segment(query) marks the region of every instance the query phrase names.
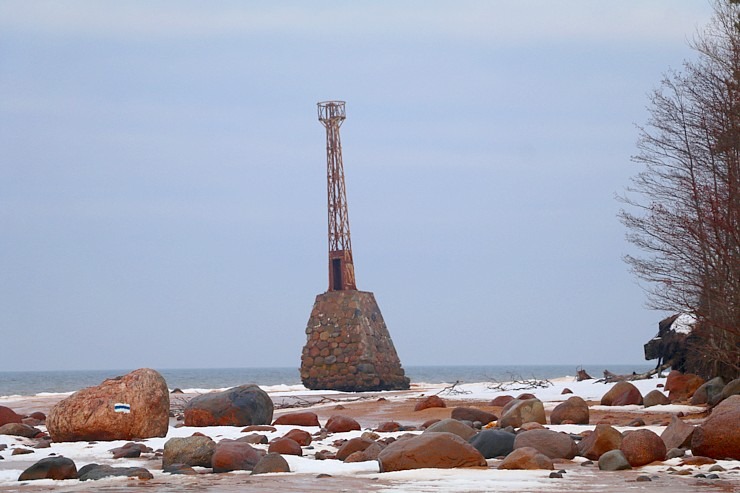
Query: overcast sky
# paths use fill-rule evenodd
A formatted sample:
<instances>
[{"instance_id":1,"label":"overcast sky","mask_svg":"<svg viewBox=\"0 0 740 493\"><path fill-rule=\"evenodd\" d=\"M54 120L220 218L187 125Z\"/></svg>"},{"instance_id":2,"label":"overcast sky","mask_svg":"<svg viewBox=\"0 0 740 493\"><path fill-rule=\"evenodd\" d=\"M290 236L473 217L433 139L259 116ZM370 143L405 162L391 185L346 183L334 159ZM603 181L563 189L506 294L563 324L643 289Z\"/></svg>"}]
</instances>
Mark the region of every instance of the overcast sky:
<instances>
[{"instance_id":1,"label":"overcast sky","mask_svg":"<svg viewBox=\"0 0 740 493\"><path fill-rule=\"evenodd\" d=\"M0 1L0 370L299 366L305 328L315 296L327 290L325 136L316 114L316 102L331 99L347 100L347 119L341 130L358 289L374 291L403 365L641 363L643 343L655 335L662 313L645 309L645 295L621 259L631 248L615 215L621 206L613 199L639 169L629 159L635 152L636 124L646 123L647 96L665 72L694 56L687 43L712 14L703 0L322 2L44 1Z\"/></svg>"}]
</instances>

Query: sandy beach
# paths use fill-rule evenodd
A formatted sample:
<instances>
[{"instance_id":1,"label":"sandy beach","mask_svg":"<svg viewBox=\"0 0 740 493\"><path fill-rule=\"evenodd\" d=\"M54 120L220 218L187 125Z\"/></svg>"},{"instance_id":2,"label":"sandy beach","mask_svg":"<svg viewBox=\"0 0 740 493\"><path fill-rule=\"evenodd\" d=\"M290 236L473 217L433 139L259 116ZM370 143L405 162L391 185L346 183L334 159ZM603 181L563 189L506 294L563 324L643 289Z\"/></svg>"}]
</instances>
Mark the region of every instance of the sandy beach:
<instances>
[{"instance_id":1,"label":"sandy beach","mask_svg":"<svg viewBox=\"0 0 740 493\"><path fill-rule=\"evenodd\" d=\"M514 471L496 469L501 459L489 459L487 468L457 469L425 469L380 473L377 461L346 463L336 460L317 460L312 456L319 450L336 451L336 441L356 437L374 429L381 423L392 420L408 426L418 426L427 420L448 418L453 408L459 406L474 407L499 415L502 408L489 405L497 395L519 395L520 390L491 389L486 383L461 384L450 390L443 385L413 385L411 390L360 394L296 390L270 393L276 408L275 417L300 409L315 412L322 423L333 415L339 414L354 417L364 430L333 434L323 439L317 437L309 447L304 447L304 456L285 456L293 472L252 476L247 471L213 474L202 468L197 476L177 476L161 472L161 458L151 454L134 459L112 459L109 450L124 445L124 441L100 442L52 443L51 448L39 449L28 455L10 455L10 448L31 444L29 439L0 435L0 444L6 444L0 463L0 492L79 491L226 491L342 491L474 492L479 491L636 491L729 492L740 491L740 461L724 461L698 466L684 464L684 458L676 458L627 471L604 472L581 456L571 460L555 460L555 470L565 471L562 478L549 478L550 470ZM576 435L594 427L596 423L609 423L620 431L645 428L661 434L673 414L692 424L699 424L707 416L704 407L680 405L607 407L599 405L599 399L612 385L564 378L554 381L550 387L527 390L542 400L548 413L560 402L571 396L561 392L567 387L590 403L590 425L546 425L551 429ZM155 477L150 480L111 478L92 482L44 480L17 482L18 475L27 467L52 453L74 459L78 467L93 462L118 466L147 468ZM198 431L217 440L242 436L242 427L177 427L178 420L172 417L167 437L141 440L154 450L161 449L169 438L189 436ZM46 412L65 395L4 398L0 403L24 415L34 411ZM437 394L446 401L447 407L414 411L415 405L422 397ZM265 433L269 439L278 438L293 428L301 428L314 434L318 428L277 425L275 433ZM664 378L635 382L643 395L664 382ZM172 394L171 406L176 413L193 394ZM720 465L724 470L717 479L693 477L701 473L708 474L711 465ZM639 417L646 425L638 427L627 426ZM397 437L407 432L392 432L377 435Z\"/></svg>"}]
</instances>

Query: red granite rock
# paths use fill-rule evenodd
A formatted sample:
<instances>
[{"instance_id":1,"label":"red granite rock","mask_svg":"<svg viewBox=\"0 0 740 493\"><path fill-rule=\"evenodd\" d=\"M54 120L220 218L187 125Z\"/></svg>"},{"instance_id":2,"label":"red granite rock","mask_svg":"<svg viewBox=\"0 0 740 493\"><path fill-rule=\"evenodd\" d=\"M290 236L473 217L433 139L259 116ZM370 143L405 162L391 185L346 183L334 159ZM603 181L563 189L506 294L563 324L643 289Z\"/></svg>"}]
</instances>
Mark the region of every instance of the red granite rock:
<instances>
[{"instance_id":1,"label":"red granite rock","mask_svg":"<svg viewBox=\"0 0 740 493\"><path fill-rule=\"evenodd\" d=\"M688 448L691 444L691 440L695 427L692 425L686 423L674 415L671 418L671 422L661 434L661 438L665 444L667 450L674 448Z\"/></svg>"},{"instance_id":2,"label":"red granite rock","mask_svg":"<svg viewBox=\"0 0 740 493\"><path fill-rule=\"evenodd\" d=\"M358 422L352 418L347 416L341 415L335 415L330 417L326 424L325 428L332 433L338 433L356 430L360 430L361 428Z\"/></svg>"},{"instance_id":3,"label":"red granite rock","mask_svg":"<svg viewBox=\"0 0 740 493\"><path fill-rule=\"evenodd\" d=\"M169 390L163 377L154 370L145 368L134 371L126 375L106 380L98 386L82 389L56 404L50 411L46 421L47 429L54 442L105 440L130 440L138 438L163 437L167 434L169 423Z\"/></svg>"},{"instance_id":4,"label":"red granite rock","mask_svg":"<svg viewBox=\"0 0 740 493\"><path fill-rule=\"evenodd\" d=\"M270 443L268 449L268 453L277 453L283 455L292 455L301 456L303 455L301 447L297 442L289 438L280 438Z\"/></svg>"},{"instance_id":5,"label":"red granite rock","mask_svg":"<svg viewBox=\"0 0 740 493\"><path fill-rule=\"evenodd\" d=\"M16 413L11 409L5 406L0 406L0 426L10 423L22 423L22 417Z\"/></svg>"},{"instance_id":6,"label":"red granite rock","mask_svg":"<svg viewBox=\"0 0 740 493\"><path fill-rule=\"evenodd\" d=\"M513 396L508 395L504 395L502 396L498 396L491 401L490 405L496 407L503 407L507 405L511 401L515 400Z\"/></svg>"},{"instance_id":7,"label":"red granite rock","mask_svg":"<svg viewBox=\"0 0 740 493\"><path fill-rule=\"evenodd\" d=\"M580 397L574 396L556 406L551 413L550 418L551 424L556 425L563 423L566 420L573 424L589 424L589 411L588 404Z\"/></svg>"},{"instance_id":8,"label":"red granite rock","mask_svg":"<svg viewBox=\"0 0 740 493\"><path fill-rule=\"evenodd\" d=\"M432 395L427 397L416 403L413 411L419 411L430 408L445 408L446 404L443 399L436 395Z\"/></svg>"},{"instance_id":9,"label":"red granite rock","mask_svg":"<svg viewBox=\"0 0 740 493\"><path fill-rule=\"evenodd\" d=\"M455 407L451 413L451 418L454 419L463 421L480 422L483 426L498 419L496 415L476 408L468 407Z\"/></svg>"},{"instance_id":10,"label":"red granite rock","mask_svg":"<svg viewBox=\"0 0 740 493\"><path fill-rule=\"evenodd\" d=\"M693 455L721 459L730 458L740 460L740 412L740 395L733 395L720 402L713 410L709 417L699 426L694 431L691 441L691 448Z\"/></svg>"},{"instance_id":11,"label":"red granite rock","mask_svg":"<svg viewBox=\"0 0 740 493\"><path fill-rule=\"evenodd\" d=\"M292 429L282 437L284 438L288 438L293 440L301 446L307 446L311 444L312 440L311 434L303 430L297 429Z\"/></svg>"},{"instance_id":12,"label":"red granite rock","mask_svg":"<svg viewBox=\"0 0 740 493\"><path fill-rule=\"evenodd\" d=\"M629 431L624 434L620 448L629 463L633 467L637 467L645 465L655 461L661 461L665 460L667 450L665 444L661 438L651 430L644 430Z\"/></svg>"},{"instance_id":13,"label":"red granite rock","mask_svg":"<svg viewBox=\"0 0 740 493\"><path fill-rule=\"evenodd\" d=\"M437 433L428 433L402 440L398 440L389 445L380 453L378 458L381 472L386 472L413 469L428 468L487 467L486 459L470 444L458 436L451 433L439 432Z\"/></svg>"},{"instance_id":14,"label":"red granite rock","mask_svg":"<svg viewBox=\"0 0 740 493\"><path fill-rule=\"evenodd\" d=\"M536 470L540 469L553 470L553 463L551 459L534 448L530 447L522 447L515 450L505 457L497 469L506 470Z\"/></svg>"},{"instance_id":15,"label":"red granite rock","mask_svg":"<svg viewBox=\"0 0 740 493\"><path fill-rule=\"evenodd\" d=\"M698 388L705 383L705 380L697 375L693 374L684 374L673 369L669 374L666 381L665 389L669 392L668 397L671 402L686 401L690 399Z\"/></svg>"},{"instance_id":16,"label":"red granite rock","mask_svg":"<svg viewBox=\"0 0 740 493\"><path fill-rule=\"evenodd\" d=\"M579 456L580 455L591 460L597 460L605 453L611 450L619 449L622 441L622 434L608 424L598 424L592 432L578 443Z\"/></svg>"},{"instance_id":17,"label":"red granite rock","mask_svg":"<svg viewBox=\"0 0 740 493\"><path fill-rule=\"evenodd\" d=\"M273 425L282 425L305 426L320 426L317 414L315 413L306 411L304 412L292 412L278 417L273 423Z\"/></svg>"},{"instance_id":18,"label":"red granite rock","mask_svg":"<svg viewBox=\"0 0 740 493\"><path fill-rule=\"evenodd\" d=\"M639 390L631 382L623 381L615 384L601 399L601 405L612 406L637 405L642 405L643 401L643 398Z\"/></svg>"},{"instance_id":19,"label":"red granite rock","mask_svg":"<svg viewBox=\"0 0 740 493\"><path fill-rule=\"evenodd\" d=\"M264 451L254 448L249 443L227 440L223 440L216 445L212 456L211 463L214 473L219 473L237 470L253 470L255 466L262 458L265 454Z\"/></svg>"},{"instance_id":20,"label":"red granite rock","mask_svg":"<svg viewBox=\"0 0 740 493\"><path fill-rule=\"evenodd\" d=\"M352 454L359 451L363 451L375 442L368 438L359 437L355 437L347 441L337 450L336 457L337 460L341 460L343 461Z\"/></svg>"}]
</instances>

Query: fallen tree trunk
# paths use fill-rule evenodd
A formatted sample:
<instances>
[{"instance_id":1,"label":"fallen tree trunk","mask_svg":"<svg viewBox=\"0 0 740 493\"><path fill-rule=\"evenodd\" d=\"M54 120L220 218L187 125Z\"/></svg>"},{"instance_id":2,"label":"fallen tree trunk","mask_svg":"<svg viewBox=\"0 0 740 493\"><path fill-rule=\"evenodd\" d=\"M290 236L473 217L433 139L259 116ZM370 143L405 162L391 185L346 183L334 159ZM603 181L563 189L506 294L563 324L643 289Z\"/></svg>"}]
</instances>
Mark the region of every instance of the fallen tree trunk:
<instances>
[{"instance_id":1,"label":"fallen tree trunk","mask_svg":"<svg viewBox=\"0 0 740 493\"><path fill-rule=\"evenodd\" d=\"M655 375L660 373L671 366L670 364L663 364L647 372L640 374L635 373L627 375L619 375L609 371L610 370L603 370L604 378L596 380L595 383L613 383L623 381L631 381L649 379Z\"/></svg>"}]
</instances>

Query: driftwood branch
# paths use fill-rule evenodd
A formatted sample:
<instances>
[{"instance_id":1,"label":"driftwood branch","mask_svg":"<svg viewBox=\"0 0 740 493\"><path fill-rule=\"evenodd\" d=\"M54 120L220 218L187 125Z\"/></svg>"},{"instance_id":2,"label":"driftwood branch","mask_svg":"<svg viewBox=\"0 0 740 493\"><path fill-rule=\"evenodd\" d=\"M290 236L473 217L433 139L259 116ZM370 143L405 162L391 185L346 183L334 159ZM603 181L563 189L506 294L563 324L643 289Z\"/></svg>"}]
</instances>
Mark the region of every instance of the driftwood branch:
<instances>
[{"instance_id":1,"label":"driftwood branch","mask_svg":"<svg viewBox=\"0 0 740 493\"><path fill-rule=\"evenodd\" d=\"M539 388L546 388L551 386L554 384L546 379L538 379L534 376L530 378L524 378L520 375L509 373L509 381L501 382L494 378L488 377L489 382L486 387L491 390L502 391L514 391L529 390Z\"/></svg>"},{"instance_id":2,"label":"driftwood branch","mask_svg":"<svg viewBox=\"0 0 740 493\"><path fill-rule=\"evenodd\" d=\"M653 377L654 375L659 374L666 369L670 367L670 364L664 364L647 372L639 374L635 373L624 375L619 375L609 371L610 370L604 370L604 377L595 381L594 383L613 383L623 381L631 381L649 379Z\"/></svg>"},{"instance_id":3,"label":"driftwood branch","mask_svg":"<svg viewBox=\"0 0 740 493\"><path fill-rule=\"evenodd\" d=\"M449 395L470 394L472 391L462 389L457 387L462 383L459 379L455 383L449 386L445 387L435 394L436 395L444 394L445 395Z\"/></svg>"}]
</instances>

